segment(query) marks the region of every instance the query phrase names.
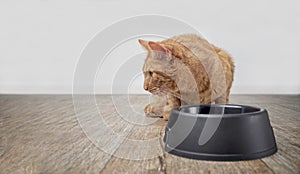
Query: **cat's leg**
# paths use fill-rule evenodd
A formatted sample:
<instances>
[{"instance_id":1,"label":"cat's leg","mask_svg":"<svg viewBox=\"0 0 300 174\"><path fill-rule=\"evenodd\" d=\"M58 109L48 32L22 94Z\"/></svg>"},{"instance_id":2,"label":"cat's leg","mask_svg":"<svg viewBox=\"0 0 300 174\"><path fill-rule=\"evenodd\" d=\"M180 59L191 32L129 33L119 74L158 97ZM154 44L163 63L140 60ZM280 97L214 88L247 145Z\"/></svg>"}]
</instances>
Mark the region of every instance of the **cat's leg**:
<instances>
[{"instance_id":1,"label":"cat's leg","mask_svg":"<svg viewBox=\"0 0 300 174\"><path fill-rule=\"evenodd\" d=\"M226 104L229 104L229 97L230 93L230 89L231 88L227 89L226 94Z\"/></svg>"},{"instance_id":2,"label":"cat's leg","mask_svg":"<svg viewBox=\"0 0 300 174\"><path fill-rule=\"evenodd\" d=\"M229 102L229 97L230 91L228 90L224 93L226 94L224 94L220 97L215 100L215 103L218 104L228 104Z\"/></svg>"},{"instance_id":3,"label":"cat's leg","mask_svg":"<svg viewBox=\"0 0 300 174\"><path fill-rule=\"evenodd\" d=\"M218 98L215 100L215 104L227 104L227 99L226 101L227 97L226 96L228 95L224 94L222 95Z\"/></svg>"},{"instance_id":4,"label":"cat's leg","mask_svg":"<svg viewBox=\"0 0 300 174\"><path fill-rule=\"evenodd\" d=\"M148 104L144 109L145 114L146 116L155 117L161 117L163 116L164 106L159 106L152 104Z\"/></svg>"},{"instance_id":5,"label":"cat's leg","mask_svg":"<svg viewBox=\"0 0 300 174\"><path fill-rule=\"evenodd\" d=\"M181 104L181 103L180 99L179 99L172 95L167 95L166 97L166 101L167 103L165 107L164 108L164 114L163 116L164 120L168 120L170 115L171 110L175 108L179 108Z\"/></svg>"},{"instance_id":6,"label":"cat's leg","mask_svg":"<svg viewBox=\"0 0 300 174\"><path fill-rule=\"evenodd\" d=\"M145 114L146 116L155 117L163 117L164 109L165 104L166 106L166 101L164 96L156 96L152 95L153 101L152 103L147 105L144 109Z\"/></svg>"}]
</instances>

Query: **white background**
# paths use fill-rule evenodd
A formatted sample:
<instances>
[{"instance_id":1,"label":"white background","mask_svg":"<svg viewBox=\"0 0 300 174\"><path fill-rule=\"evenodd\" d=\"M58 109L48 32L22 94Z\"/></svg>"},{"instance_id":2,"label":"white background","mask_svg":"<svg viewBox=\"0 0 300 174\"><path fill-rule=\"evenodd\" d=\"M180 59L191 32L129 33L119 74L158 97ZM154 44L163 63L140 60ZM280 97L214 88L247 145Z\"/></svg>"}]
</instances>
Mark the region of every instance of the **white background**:
<instances>
[{"instance_id":1,"label":"white background","mask_svg":"<svg viewBox=\"0 0 300 174\"><path fill-rule=\"evenodd\" d=\"M1 0L0 5L0 93L71 93L73 74L79 55L86 44L95 34L111 24L124 18L144 14L157 14L170 16L186 22L193 26L203 34L209 41L231 53L236 64L236 72L232 93L253 94L257 93L300 94L300 0L288 1L265 1L261 0L243 1L236 0L218 1L185 1L133 0L81 0L59 1L51 0L29 1L17 1ZM100 80L97 87L97 92L102 93L108 92L111 84ZM138 78L129 92L136 93L142 92L142 78ZM108 67L105 73L107 79L113 78L114 71ZM139 51L143 51L136 42L132 42ZM112 64L118 64L118 61L111 58Z\"/></svg>"}]
</instances>

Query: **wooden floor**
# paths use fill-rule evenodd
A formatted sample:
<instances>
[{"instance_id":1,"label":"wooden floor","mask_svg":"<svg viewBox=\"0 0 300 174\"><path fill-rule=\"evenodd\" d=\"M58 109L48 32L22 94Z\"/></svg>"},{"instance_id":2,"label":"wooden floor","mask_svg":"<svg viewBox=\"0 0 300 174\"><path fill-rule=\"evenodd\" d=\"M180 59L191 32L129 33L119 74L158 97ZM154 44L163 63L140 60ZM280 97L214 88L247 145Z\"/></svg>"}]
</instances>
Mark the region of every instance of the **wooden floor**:
<instances>
[{"instance_id":1,"label":"wooden floor","mask_svg":"<svg viewBox=\"0 0 300 174\"><path fill-rule=\"evenodd\" d=\"M109 134L98 142L107 142L105 152L92 140L106 133L100 130L104 127L91 120L99 117L90 115L90 111L88 107L83 111L86 115L76 116L73 105L72 96L66 95L0 95L0 174L21 173L227 173L300 173L300 95L231 95L231 103L245 104L267 108L277 141L278 151L275 155L258 160L235 162L220 162L193 160L174 156L163 151L163 144L161 140L164 134L165 121L159 120L149 126L143 126L122 121L119 118L110 96L106 95L96 96L96 103L108 126L116 133L128 132L127 137L116 146L115 141ZM140 117L145 118L142 114L143 108L148 101L148 96L132 95L130 99L131 107L135 109ZM156 138L159 140L156 145L138 148L139 144L132 144L132 148L124 145L129 138L143 140ZM101 131L86 137L83 128L87 126L79 124L82 119L93 128ZM154 157L150 159L138 160L143 151ZM81 103L88 105L83 96ZM123 159L132 157L136 160ZM122 112L126 111L126 106Z\"/></svg>"}]
</instances>

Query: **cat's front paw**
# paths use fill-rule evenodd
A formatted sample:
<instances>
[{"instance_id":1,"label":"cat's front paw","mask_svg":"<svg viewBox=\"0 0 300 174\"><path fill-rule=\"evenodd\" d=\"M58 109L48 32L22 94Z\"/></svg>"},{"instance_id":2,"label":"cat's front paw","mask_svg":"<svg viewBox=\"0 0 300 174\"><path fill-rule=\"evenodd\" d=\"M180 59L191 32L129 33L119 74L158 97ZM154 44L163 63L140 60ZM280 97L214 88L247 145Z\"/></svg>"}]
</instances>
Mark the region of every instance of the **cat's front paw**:
<instances>
[{"instance_id":1,"label":"cat's front paw","mask_svg":"<svg viewBox=\"0 0 300 174\"><path fill-rule=\"evenodd\" d=\"M147 115L151 113L152 109L153 106L150 104L148 104L144 109L144 113Z\"/></svg>"},{"instance_id":2,"label":"cat's front paw","mask_svg":"<svg viewBox=\"0 0 300 174\"><path fill-rule=\"evenodd\" d=\"M162 115L158 112L157 111L157 107L156 109L153 105L149 104L144 108L144 112L146 116L155 117L161 117Z\"/></svg>"},{"instance_id":3,"label":"cat's front paw","mask_svg":"<svg viewBox=\"0 0 300 174\"><path fill-rule=\"evenodd\" d=\"M163 117L164 120L168 121L170 116L171 111L165 111Z\"/></svg>"}]
</instances>

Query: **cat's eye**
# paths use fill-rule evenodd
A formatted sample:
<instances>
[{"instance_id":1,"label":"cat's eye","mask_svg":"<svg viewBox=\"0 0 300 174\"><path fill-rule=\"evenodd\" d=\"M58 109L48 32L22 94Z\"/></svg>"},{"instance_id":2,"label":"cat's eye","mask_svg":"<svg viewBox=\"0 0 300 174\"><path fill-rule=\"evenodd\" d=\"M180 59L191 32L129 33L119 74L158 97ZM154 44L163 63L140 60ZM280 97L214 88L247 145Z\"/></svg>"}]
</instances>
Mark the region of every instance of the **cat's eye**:
<instances>
[{"instance_id":1,"label":"cat's eye","mask_svg":"<svg viewBox=\"0 0 300 174\"><path fill-rule=\"evenodd\" d=\"M149 71L149 75L152 77L153 76L153 72L151 71Z\"/></svg>"}]
</instances>

